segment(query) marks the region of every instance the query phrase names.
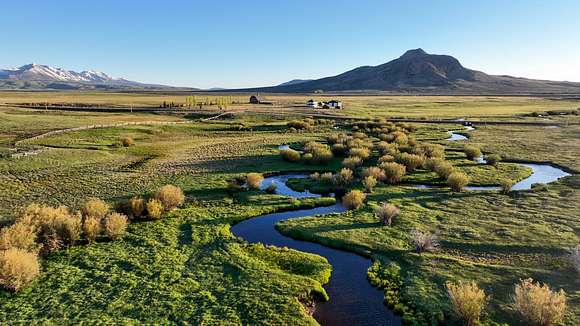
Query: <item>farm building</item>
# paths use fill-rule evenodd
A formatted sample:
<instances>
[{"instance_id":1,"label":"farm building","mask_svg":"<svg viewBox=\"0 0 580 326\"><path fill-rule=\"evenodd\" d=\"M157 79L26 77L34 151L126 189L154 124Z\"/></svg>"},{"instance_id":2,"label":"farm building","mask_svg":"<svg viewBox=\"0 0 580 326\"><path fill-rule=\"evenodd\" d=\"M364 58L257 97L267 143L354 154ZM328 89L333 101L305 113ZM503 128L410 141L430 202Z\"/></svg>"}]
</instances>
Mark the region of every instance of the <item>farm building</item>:
<instances>
[{"instance_id":1,"label":"farm building","mask_svg":"<svg viewBox=\"0 0 580 326\"><path fill-rule=\"evenodd\" d=\"M273 103L269 101L264 100L261 96L257 95L252 95L250 98L249 102L252 104L261 104L272 105Z\"/></svg>"},{"instance_id":2,"label":"farm building","mask_svg":"<svg viewBox=\"0 0 580 326\"><path fill-rule=\"evenodd\" d=\"M318 108L319 106L319 102L316 101L312 99L311 98L308 102L307 100L307 106L311 108Z\"/></svg>"},{"instance_id":3,"label":"farm building","mask_svg":"<svg viewBox=\"0 0 580 326\"><path fill-rule=\"evenodd\" d=\"M331 108L341 108L342 106L342 102L340 101L335 100L331 100L331 101L325 103L325 105L326 105Z\"/></svg>"},{"instance_id":4,"label":"farm building","mask_svg":"<svg viewBox=\"0 0 580 326\"><path fill-rule=\"evenodd\" d=\"M318 102L312 99L311 98L308 102L307 100L307 106L310 108L314 108L314 109L322 107L323 108L330 109L328 108L338 109L342 108L342 103L341 101L333 100L326 102Z\"/></svg>"}]
</instances>

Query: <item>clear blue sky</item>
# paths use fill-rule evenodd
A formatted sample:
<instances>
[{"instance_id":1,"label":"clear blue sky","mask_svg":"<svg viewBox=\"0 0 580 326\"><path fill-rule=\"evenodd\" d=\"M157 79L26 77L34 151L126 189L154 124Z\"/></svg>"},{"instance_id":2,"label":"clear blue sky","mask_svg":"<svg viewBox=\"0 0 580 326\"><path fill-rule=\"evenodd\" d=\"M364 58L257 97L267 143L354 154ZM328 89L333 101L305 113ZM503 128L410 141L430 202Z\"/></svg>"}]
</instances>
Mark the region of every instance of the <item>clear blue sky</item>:
<instances>
[{"instance_id":1,"label":"clear blue sky","mask_svg":"<svg viewBox=\"0 0 580 326\"><path fill-rule=\"evenodd\" d=\"M337 74L361 65L377 65L398 57L407 49L420 47L428 52L454 55L467 67L491 73L548 79L580 81L580 0L564 1L517 0L455 1L307 0L187 1L141 1L19 0L2 2L0 6L0 67L13 67L32 62L76 70L97 70L136 81L195 87L242 87L270 85L296 78L317 78Z\"/></svg>"}]
</instances>

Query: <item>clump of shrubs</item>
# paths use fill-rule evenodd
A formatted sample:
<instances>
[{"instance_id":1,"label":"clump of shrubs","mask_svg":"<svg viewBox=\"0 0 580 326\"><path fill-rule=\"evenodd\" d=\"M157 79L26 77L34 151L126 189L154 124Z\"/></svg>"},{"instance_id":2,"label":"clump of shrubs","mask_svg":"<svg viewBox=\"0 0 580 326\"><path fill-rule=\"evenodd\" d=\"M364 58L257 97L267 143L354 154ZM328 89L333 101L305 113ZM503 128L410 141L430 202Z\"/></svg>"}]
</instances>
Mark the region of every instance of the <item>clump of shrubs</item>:
<instances>
[{"instance_id":1,"label":"clump of shrubs","mask_svg":"<svg viewBox=\"0 0 580 326\"><path fill-rule=\"evenodd\" d=\"M486 155L485 159L486 159L487 164L494 166L497 166L502 159L500 155L496 154L489 154L491 155Z\"/></svg>"},{"instance_id":2,"label":"clump of shrubs","mask_svg":"<svg viewBox=\"0 0 580 326\"><path fill-rule=\"evenodd\" d=\"M290 162L296 162L300 161L301 157L300 153L298 151L291 149L280 150L280 154L283 160Z\"/></svg>"},{"instance_id":3,"label":"clump of shrubs","mask_svg":"<svg viewBox=\"0 0 580 326\"><path fill-rule=\"evenodd\" d=\"M391 162L386 162L388 163L383 163L379 166L383 169L385 176L386 183L387 182L391 184L395 184L399 183L402 179L406 172L406 167L403 165L397 163Z\"/></svg>"},{"instance_id":4,"label":"clump of shrubs","mask_svg":"<svg viewBox=\"0 0 580 326\"><path fill-rule=\"evenodd\" d=\"M387 203L383 203L382 205L375 210L375 214L379 217L380 220L383 225L391 226L393 222L393 221L400 213L400 209L396 206L392 204Z\"/></svg>"},{"instance_id":5,"label":"clump of shrubs","mask_svg":"<svg viewBox=\"0 0 580 326\"><path fill-rule=\"evenodd\" d=\"M482 156L482 152L481 151L478 147L472 146L465 146L464 148L464 152L468 160L474 160Z\"/></svg>"},{"instance_id":6,"label":"clump of shrubs","mask_svg":"<svg viewBox=\"0 0 580 326\"><path fill-rule=\"evenodd\" d=\"M117 240L123 237L125 233L128 223L128 218L124 215L119 213L113 212L108 215L105 220L105 231L108 237L112 240Z\"/></svg>"},{"instance_id":7,"label":"clump of shrubs","mask_svg":"<svg viewBox=\"0 0 580 326\"><path fill-rule=\"evenodd\" d=\"M504 194L508 194L511 190L515 183L513 180L509 179L504 179L500 182L501 188L501 192Z\"/></svg>"},{"instance_id":8,"label":"clump of shrubs","mask_svg":"<svg viewBox=\"0 0 580 326\"><path fill-rule=\"evenodd\" d=\"M438 176L442 179L446 179L454 172L454 168L452 164L446 161L440 161L434 164L434 170Z\"/></svg>"},{"instance_id":9,"label":"clump of shrubs","mask_svg":"<svg viewBox=\"0 0 580 326\"><path fill-rule=\"evenodd\" d=\"M93 243L98 237L102 232L102 226L101 219L96 217L94 217L88 216L90 217L85 217L82 228L83 230L84 236L88 243Z\"/></svg>"},{"instance_id":10,"label":"clump of shrubs","mask_svg":"<svg viewBox=\"0 0 580 326\"><path fill-rule=\"evenodd\" d=\"M358 190L352 190L343 197L342 202L343 206L348 209L351 210L360 208L363 204L366 197L366 196L362 191Z\"/></svg>"},{"instance_id":11,"label":"clump of shrubs","mask_svg":"<svg viewBox=\"0 0 580 326\"><path fill-rule=\"evenodd\" d=\"M422 232L417 230L413 230L411 234L411 240L415 247L415 251L419 253L426 252L434 251L438 249L439 245L438 237L434 234L429 232Z\"/></svg>"},{"instance_id":12,"label":"clump of shrubs","mask_svg":"<svg viewBox=\"0 0 580 326\"><path fill-rule=\"evenodd\" d=\"M513 300L513 309L517 312L527 325L538 326L548 326L557 324L563 319L567 304L566 301L566 296L563 290L556 292L552 291L548 285L536 283L530 277L529 279L521 280L520 283L515 285Z\"/></svg>"},{"instance_id":13,"label":"clump of shrubs","mask_svg":"<svg viewBox=\"0 0 580 326\"><path fill-rule=\"evenodd\" d=\"M354 170L363 164L362 160L360 157L352 156L354 157L349 157L345 158L342 162L342 166L351 170Z\"/></svg>"},{"instance_id":14,"label":"clump of shrubs","mask_svg":"<svg viewBox=\"0 0 580 326\"><path fill-rule=\"evenodd\" d=\"M30 283L36 276L40 274L40 266L37 254L18 248L10 248L0 252L0 285L7 289L15 292L19 290Z\"/></svg>"},{"instance_id":15,"label":"clump of shrubs","mask_svg":"<svg viewBox=\"0 0 580 326\"><path fill-rule=\"evenodd\" d=\"M129 147L134 145L134 141L132 137L128 136L123 136L125 137L121 137L120 141L123 146L125 147Z\"/></svg>"},{"instance_id":16,"label":"clump of shrubs","mask_svg":"<svg viewBox=\"0 0 580 326\"><path fill-rule=\"evenodd\" d=\"M101 199L95 198L89 198L84 204L81 209L83 216L88 217L93 217L101 219L107 215L110 210L110 205Z\"/></svg>"},{"instance_id":17,"label":"clump of shrubs","mask_svg":"<svg viewBox=\"0 0 580 326\"><path fill-rule=\"evenodd\" d=\"M401 164L405 165L406 169L408 172L412 172L423 165L425 161L425 157L420 155L405 153L401 153L401 154L397 156L396 161Z\"/></svg>"},{"instance_id":18,"label":"clump of shrubs","mask_svg":"<svg viewBox=\"0 0 580 326\"><path fill-rule=\"evenodd\" d=\"M370 175L365 177L362 179L362 184L365 189L366 192L371 193L376 185L377 185L377 180L374 176Z\"/></svg>"},{"instance_id":19,"label":"clump of shrubs","mask_svg":"<svg viewBox=\"0 0 580 326\"><path fill-rule=\"evenodd\" d=\"M456 283L447 282L446 286L447 294L449 298L454 315L466 326L476 326L480 324L479 321L483 311L487 303L488 298L483 290L479 288L475 282L466 282L460 281Z\"/></svg>"},{"instance_id":20,"label":"clump of shrubs","mask_svg":"<svg viewBox=\"0 0 580 326\"><path fill-rule=\"evenodd\" d=\"M185 197L182 189L176 186L170 185L165 185L157 190L154 195L154 198L161 202L166 210L171 210L176 208L183 204ZM248 173L248 178L250 175ZM251 184L248 182L249 186Z\"/></svg>"},{"instance_id":21,"label":"clump of shrubs","mask_svg":"<svg viewBox=\"0 0 580 326\"><path fill-rule=\"evenodd\" d=\"M162 217L164 210L164 208L162 202L156 199L152 198L150 199L149 199L146 205L146 207L147 215L152 219L158 219Z\"/></svg>"},{"instance_id":22,"label":"clump of shrubs","mask_svg":"<svg viewBox=\"0 0 580 326\"><path fill-rule=\"evenodd\" d=\"M0 230L0 250L6 250L12 248L16 248L24 250L30 252L38 252L39 246L36 241L37 235L37 231L34 226L27 223L16 223L10 226L5 227Z\"/></svg>"},{"instance_id":23,"label":"clump of shrubs","mask_svg":"<svg viewBox=\"0 0 580 326\"><path fill-rule=\"evenodd\" d=\"M469 178L465 173L457 171L452 173L451 173L447 179L447 183L450 188L454 191L458 192L462 191L464 187L468 185L469 181Z\"/></svg>"}]
</instances>

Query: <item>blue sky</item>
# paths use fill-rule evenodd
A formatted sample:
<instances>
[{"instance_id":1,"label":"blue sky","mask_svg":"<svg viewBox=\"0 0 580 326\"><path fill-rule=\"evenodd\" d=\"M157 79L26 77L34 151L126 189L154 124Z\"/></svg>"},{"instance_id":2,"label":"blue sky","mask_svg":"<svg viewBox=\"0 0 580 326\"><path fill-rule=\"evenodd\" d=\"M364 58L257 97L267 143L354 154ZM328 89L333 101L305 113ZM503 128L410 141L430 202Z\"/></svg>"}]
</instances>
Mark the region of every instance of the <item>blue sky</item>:
<instances>
[{"instance_id":1,"label":"blue sky","mask_svg":"<svg viewBox=\"0 0 580 326\"><path fill-rule=\"evenodd\" d=\"M337 74L361 65L377 65L398 57L407 49L420 47L430 53L454 55L467 67L491 73L547 79L580 81L580 1L493 0L481 1L418 1L344 0L230 1L219 0L205 1L120 1L21 0L1 2L0 11L0 67L13 67L32 62L76 70L97 70L136 81L195 87L244 87L270 85L296 78L317 78Z\"/></svg>"}]
</instances>

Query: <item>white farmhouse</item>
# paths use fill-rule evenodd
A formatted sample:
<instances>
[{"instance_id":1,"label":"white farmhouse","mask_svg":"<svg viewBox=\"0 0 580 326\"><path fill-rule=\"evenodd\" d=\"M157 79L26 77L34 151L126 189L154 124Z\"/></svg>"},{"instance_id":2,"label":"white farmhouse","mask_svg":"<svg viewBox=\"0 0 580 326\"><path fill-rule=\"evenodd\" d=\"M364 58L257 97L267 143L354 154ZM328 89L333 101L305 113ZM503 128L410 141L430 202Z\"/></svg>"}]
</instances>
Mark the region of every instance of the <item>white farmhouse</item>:
<instances>
[{"instance_id":1,"label":"white farmhouse","mask_svg":"<svg viewBox=\"0 0 580 326\"><path fill-rule=\"evenodd\" d=\"M340 109L342 106L342 102L340 101L335 100L331 100L331 101L325 103L325 105L329 107L330 108L335 108Z\"/></svg>"},{"instance_id":2,"label":"white farmhouse","mask_svg":"<svg viewBox=\"0 0 580 326\"><path fill-rule=\"evenodd\" d=\"M312 99L311 98L308 102L307 100L307 106L311 108L318 108L319 106L319 102L316 101Z\"/></svg>"}]
</instances>

